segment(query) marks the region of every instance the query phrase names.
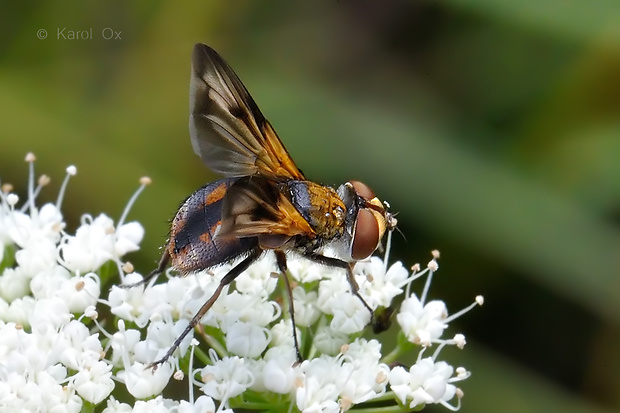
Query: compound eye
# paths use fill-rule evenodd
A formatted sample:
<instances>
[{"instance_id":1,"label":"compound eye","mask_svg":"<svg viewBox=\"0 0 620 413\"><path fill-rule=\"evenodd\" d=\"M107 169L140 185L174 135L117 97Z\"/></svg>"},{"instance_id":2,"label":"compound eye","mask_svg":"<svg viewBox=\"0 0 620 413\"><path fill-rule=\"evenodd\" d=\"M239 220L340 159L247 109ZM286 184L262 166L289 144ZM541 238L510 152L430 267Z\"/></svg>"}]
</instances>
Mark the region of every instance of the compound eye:
<instances>
[{"instance_id":1,"label":"compound eye","mask_svg":"<svg viewBox=\"0 0 620 413\"><path fill-rule=\"evenodd\" d=\"M355 260L362 260L370 256L375 251L378 246L382 236L382 233L375 212L367 209L360 209L358 213L351 249L351 257Z\"/></svg>"},{"instance_id":2,"label":"compound eye","mask_svg":"<svg viewBox=\"0 0 620 413\"><path fill-rule=\"evenodd\" d=\"M357 194L367 200L371 200L375 198L375 195L368 185L365 184L359 181L349 181L349 182L353 187Z\"/></svg>"}]
</instances>

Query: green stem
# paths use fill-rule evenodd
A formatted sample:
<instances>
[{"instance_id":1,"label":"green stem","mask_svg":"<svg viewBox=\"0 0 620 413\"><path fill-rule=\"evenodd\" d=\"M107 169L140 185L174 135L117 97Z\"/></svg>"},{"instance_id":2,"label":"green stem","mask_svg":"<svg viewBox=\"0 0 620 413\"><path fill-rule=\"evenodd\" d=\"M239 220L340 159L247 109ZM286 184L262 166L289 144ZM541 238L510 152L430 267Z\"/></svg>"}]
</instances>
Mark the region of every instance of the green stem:
<instances>
[{"instance_id":1,"label":"green stem","mask_svg":"<svg viewBox=\"0 0 620 413\"><path fill-rule=\"evenodd\" d=\"M389 364L395 362L401 353L403 349L400 345L397 345L392 351L384 356L381 361L384 363Z\"/></svg>"},{"instance_id":2,"label":"green stem","mask_svg":"<svg viewBox=\"0 0 620 413\"><path fill-rule=\"evenodd\" d=\"M363 408L359 409L354 407L355 413L361 412L368 413L391 413L406 412L411 411L409 408L397 405L382 407Z\"/></svg>"}]
</instances>

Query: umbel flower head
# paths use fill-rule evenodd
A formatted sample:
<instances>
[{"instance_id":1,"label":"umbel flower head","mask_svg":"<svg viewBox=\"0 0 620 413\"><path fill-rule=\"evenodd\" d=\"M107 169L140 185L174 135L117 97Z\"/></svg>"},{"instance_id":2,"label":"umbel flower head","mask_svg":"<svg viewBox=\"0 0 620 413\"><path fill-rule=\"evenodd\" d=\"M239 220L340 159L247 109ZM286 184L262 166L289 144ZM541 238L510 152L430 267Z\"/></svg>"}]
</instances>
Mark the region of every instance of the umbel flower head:
<instances>
[{"instance_id":1,"label":"umbel flower head","mask_svg":"<svg viewBox=\"0 0 620 413\"><path fill-rule=\"evenodd\" d=\"M372 317L359 298L352 294L344 272L297 257L288 257L297 335L304 361L297 362L285 287L277 273L274 257L267 253L226 288L194 332L184 339L175 353L156 369L147 367L166 352L235 263L229 263L185 277L178 277L169 269L166 282L121 289L117 284L134 284L143 278L123 256L138 249L145 232L138 222L125 222L129 209L149 180L145 178L117 222L104 214L83 216L75 233L68 233L60 209L69 178L78 172L69 166L56 202L38 206L37 197L51 179L42 175L35 184L34 155L26 156L30 171L26 200L20 200L9 184L3 184L0 193L0 411L46 411L79 412L101 406L106 413L135 411L226 412L236 409L263 411L340 412L351 410L390 407L390 411L408 411L439 403L451 410L458 410L463 393L456 383L469 377L469 372L439 359L445 347L464 348L466 338L460 333L446 339L449 322L483 302L481 297L465 309L449 317L445 302L428 299L431 281L438 268L438 251L423 271L417 264L409 272L399 261L389 266L386 258L373 257L354 266L354 274L364 300L376 311L375 319L392 312L395 301L402 300L394 318L400 328L394 347L386 348L376 336L365 330ZM170 379L186 379L187 392L164 397ZM425 276L420 295L414 282ZM108 314L105 320L99 320L99 314Z\"/></svg>"}]
</instances>

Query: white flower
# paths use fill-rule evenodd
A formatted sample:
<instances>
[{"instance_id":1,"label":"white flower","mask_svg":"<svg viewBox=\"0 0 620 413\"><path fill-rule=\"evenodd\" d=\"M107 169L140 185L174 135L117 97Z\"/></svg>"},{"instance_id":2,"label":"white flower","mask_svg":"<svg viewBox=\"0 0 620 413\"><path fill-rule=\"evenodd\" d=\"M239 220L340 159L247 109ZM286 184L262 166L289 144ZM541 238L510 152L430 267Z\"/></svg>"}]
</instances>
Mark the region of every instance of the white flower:
<instances>
[{"instance_id":1,"label":"white flower","mask_svg":"<svg viewBox=\"0 0 620 413\"><path fill-rule=\"evenodd\" d=\"M35 208L30 208L30 215L19 211L12 211L3 221L7 226L3 231L13 243L17 244L22 249L26 248L33 243L44 242L50 242L55 245L60 238L60 234L65 225L63 221L62 214L56 206L52 204L45 204L39 211Z\"/></svg>"},{"instance_id":2,"label":"white flower","mask_svg":"<svg viewBox=\"0 0 620 413\"><path fill-rule=\"evenodd\" d=\"M44 271L57 262L57 256L56 245L51 240L42 238L43 239L30 239L24 248L15 253L15 259L17 263L24 272L26 274L31 277L35 275L40 271Z\"/></svg>"},{"instance_id":3,"label":"white flower","mask_svg":"<svg viewBox=\"0 0 620 413\"><path fill-rule=\"evenodd\" d=\"M139 399L147 398L161 393L167 384L173 372L171 366L167 363L158 366L155 371L146 364L139 362L135 362L118 373L117 377L124 382L129 393L133 396Z\"/></svg>"},{"instance_id":4,"label":"white flower","mask_svg":"<svg viewBox=\"0 0 620 413\"><path fill-rule=\"evenodd\" d=\"M51 297L42 299L36 301L33 311L29 316L29 324L34 332L39 330L50 329L57 331L70 321L73 317L69 310L67 303L59 297Z\"/></svg>"},{"instance_id":5,"label":"white flower","mask_svg":"<svg viewBox=\"0 0 620 413\"><path fill-rule=\"evenodd\" d=\"M60 212L53 204L46 204L38 211L32 203L29 209L30 215L20 211L6 210L2 221L6 226L2 232L9 243L14 243L20 248L15 254L15 260L25 274L31 277L40 271L46 270L51 265L55 265L57 258L56 245L60 237L60 233L64 226Z\"/></svg>"},{"instance_id":6,"label":"white flower","mask_svg":"<svg viewBox=\"0 0 620 413\"><path fill-rule=\"evenodd\" d=\"M376 340L370 340L358 339L349 345L343 357L343 368L349 372L349 378L341 385L341 389L339 394L341 401L341 405L344 403L349 406L371 400L385 393L388 382L389 367L385 364L380 362L381 356L381 344Z\"/></svg>"},{"instance_id":7,"label":"white flower","mask_svg":"<svg viewBox=\"0 0 620 413\"><path fill-rule=\"evenodd\" d=\"M40 299L48 298L58 296L58 285L71 278L71 273L64 267L55 262L43 271L41 271L30 279L30 287L33 297Z\"/></svg>"},{"instance_id":8,"label":"white flower","mask_svg":"<svg viewBox=\"0 0 620 413\"><path fill-rule=\"evenodd\" d=\"M282 319L276 324L271 328L271 336L272 338L270 344L273 347L279 347L283 348L287 346L292 349L294 349L294 339L293 334L292 323L290 319ZM296 327L295 331L296 333L298 342L300 342L302 338L300 329Z\"/></svg>"},{"instance_id":9,"label":"white flower","mask_svg":"<svg viewBox=\"0 0 620 413\"><path fill-rule=\"evenodd\" d=\"M31 333L27 333L13 323L4 324L0 322L0 348L4 350L0 354L0 370L2 374L0 389L0 407L8 408L26 411L47 411L54 407L63 406L67 411L79 412L82 406L82 401L73 390L65 388L63 384L67 379L67 371L65 367L59 364L55 353L50 351L56 332L50 328L41 327Z\"/></svg>"},{"instance_id":10,"label":"white flower","mask_svg":"<svg viewBox=\"0 0 620 413\"><path fill-rule=\"evenodd\" d=\"M240 408L287 411L295 407L304 412L340 412L372 406L364 403L389 396L410 408L436 402L455 410L463 393L453 384L470 376L469 372L436 359L444 346L465 347L465 335L456 332L450 340L441 337L451 321L483 302L480 296L468 307L450 316L442 300L427 300L432 274L438 270L437 253L424 271L414 269L412 275L399 263L389 266L377 256L356 264L352 272L360 291L355 295L343 268L333 268L293 254L286 255L296 324L293 330L288 292L272 253L266 253L225 287L220 286L222 279L242 258L184 277L175 277L174 270L166 271L167 282L139 284L142 277L129 262L122 262L123 254L137 250L145 232L138 222L125 223L129 208L149 180L144 179L117 223L105 214L84 216L74 234L66 232L60 208L69 176L75 175L75 167L69 167L56 203L37 208L36 197L49 178L43 176L34 187L33 156L29 155L30 173L27 198L22 204L5 184L0 192L0 410L79 412L84 405L106 412L229 412L232 397ZM401 340L384 354L380 341L359 338L371 319L369 308L388 307L404 287L406 296L396 318L410 344ZM190 378L186 400L165 399L160 394L171 379ZM110 268L117 268L119 282L134 287L101 289L102 265L112 262L104 267L107 282ZM411 368L396 367L391 370L387 365L414 348L419 350L417 361ZM216 291L222 292L198 323L198 330L186 329L190 321ZM410 293L414 280L425 274L429 275L421 295ZM133 406L116 400L115 395L128 392L139 400ZM184 332L189 332L163 364L151 365L169 352L172 346ZM208 358L197 347L199 338L209 345ZM432 357L421 358L425 348L436 346ZM447 404L456 396L459 401L456 407ZM196 386L204 393L194 400ZM194 370L194 359L204 366Z\"/></svg>"},{"instance_id":11,"label":"white flower","mask_svg":"<svg viewBox=\"0 0 620 413\"><path fill-rule=\"evenodd\" d=\"M375 307L379 306L388 307L393 299L395 297L403 292L402 288L405 284L409 275L408 271L404 267L401 262L393 263L386 272L386 264L379 257L373 256L369 260L358 262L354 268L354 273L363 276L362 281L366 280L367 282L360 283L360 292L370 305Z\"/></svg>"},{"instance_id":12,"label":"white flower","mask_svg":"<svg viewBox=\"0 0 620 413\"><path fill-rule=\"evenodd\" d=\"M189 321L182 319L175 322L156 321L149 324L145 340L138 342L135 349L135 358L140 361L146 364L159 359L165 354L173 343L187 327ZM178 353L182 356L188 351L193 334L189 333L180 344L178 348ZM175 359L171 357L171 362Z\"/></svg>"},{"instance_id":13,"label":"white flower","mask_svg":"<svg viewBox=\"0 0 620 413\"><path fill-rule=\"evenodd\" d=\"M131 362L131 358L135 355L137 346L141 343L140 338L140 331L133 329L126 329L125 324L123 320L118 320L118 330L110 339L109 346L112 348L113 352L112 364L116 366L129 366ZM157 355L155 354L147 354L146 357ZM142 350L137 354L142 355Z\"/></svg>"},{"instance_id":14,"label":"white flower","mask_svg":"<svg viewBox=\"0 0 620 413\"><path fill-rule=\"evenodd\" d=\"M203 395L198 398L194 403L182 400L179 405L177 409L177 413L206 413L215 412L216 408L213 399L207 396ZM232 411L227 409L220 409L221 412Z\"/></svg>"},{"instance_id":15,"label":"white flower","mask_svg":"<svg viewBox=\"0 0 620 413\"><path fill-rule=\"evenodd\" d=\"M291 256L287 261L287 267L293 279L298 282L307 284L334 277L347 277L342 269L333 268L317 264L310 260L302 257Z\"/></svg>"},{"instance_id":16,"label":"white flower","mask_svg":"<svg viewBox=\"0 0 620 413\"><path fill-rule=\"evenodd\" d=\"M28 319L34 310L36 300L30 296L26 296L24 297L15 299L9 304L2 300L0 300L0 315L4 321L12 321L24 325L28 325L29 323Z\"/></svg>"},{"instance_id":17,"label":"white flower","mask_svg":"<svg viewBox=\"0 0 620 413\"><path fill-rule=\"evenodd\" d=\"M255 379L252 389L259 391L266 390L279 394L289 394L294 390L295 380L298 375L299 368L295 365L297 360L294 348L290 345L283 345L269 349L261 361L250 365L252 371Z\"/></svg>"},{"instance_id":18,"label":"white flower","mask_svg":"<svg viewBox=\"0 0 620 413\"><path fill-rule=\"evenodd\" d=\"M90 403L97 404L104 400L111 392L114 388L114 383L111 378L112 374L111 370L111 366L103 361L99 361L91 365L81 369L73 378L72 383L79 395Z\"/></svg>"},{"instance_id":19,"label":"white flower","mask_svg":"<svg viewBox=\"0 0 620 413\"><path fill-rule=\"evenodd\" d=\"M163 284L146 289L144 285L140 285L132 288L122 288L117 286L113 286L109 294L107 303L113 313L125 320L135 323L138 327L142 328L146 327L151 318L170 319L172 316L173 305L169 302L168 289L167 285Z\"/></svg>"},{"instance_id":20,"label":"white flower","mask_svg":"<svg viewBox=\"0 0 620 413\"><path fill-rule=\"evenodd\" d=\"M347 377L342 376L341 359L332 357L323 356L311 360L307 360L303 362L300 369L303 374L295 394L297 407L303 412L339 412L339 406L337 402L340 390L338 382L346 381Z\"/></svg>"},{"instance_id":21,"label":"white flower","mask_svg":"<svg viewBox=\"0 0 620 413\"><path fill-rule=\"evenodd\" d=\"M67 367L76 371L82 369L87 368L100 360L103 353L103 348L97 333L91 334L86 326L77 320L73 320L64 327L59 333L56 341L53 345L52 351L56 353L60 362Z\"/></svg>"},{"instance_id":22,"label":"white flower","mask_svg":"<svg viewBox=\"0 0 620 413\"><path fill-rule=\"evenodd\" d=\"M339 354L339 353L343 345L347 344L349 340L349 334L333 329L328 325L317 327L316 334L314 340L314 344L319 351L324 354L331 355Z\"/></svg>"},{"instance_id":23,"label":"white flower","mask_svg":"<svg viewBox=\"0 0 620 413\"><path fill-rule=\"evenodd\" d=\"M419 360L408 371L402 367L398 366L391 370L389 377L390 385L392 390L403 404L407 404L409 408L413 408L419 405L440 403L445 404L454 397L457 387L450 383L455 380L450 378L454 372L454 368L445 362L436 362L430 357Z\"/></svg>"},{"instance_id":24,"label":"white flower","mask_svg":"<svg viewBox=\"0 0 620 413\"><path fill-rule=\"evenodd\" d=\"M107 261L113 258L112 252L114 243L113 236L115 230L112 219L101 213L97 218L93 219L87 215L83 217L81 225L76 232L75 236L65 235L61 249L64 265L72 271L86 272L96 270Z\"/></svg>"},{"instance_id":25,"label":"white flower","mask_svg":"<svg viewBox=\"0 0 620 413\"><path fill-rule=\"evenodd\" d=\"M400 311L397 315L397 320L401 328L409 341L425 346L429 346L432 342L438 340L443 332L448 326L444 321L447 317L447 310L443 301L431 301L424 306L414 294L402 302Z\"/></svg>"},{"instance_id":26,"label":"white flower","mask_svg":"<svg viewBox=\"0 0 620 413\"><path fill-rule=\"evenodd\" d=\"M426 298L428 293L433 275L439 268L435 258L428 264L427 269L417 274L417 265L410 282L425 274L428 274L427 280L420 298L415 294L410 294L408 285L406 295L408 296L401 305L400 311L397 315L397 320L404 334L410 342L427 347L434 343L454 344L462 348L465 342L464 336L456 340L443 341L440 339L449 322L459 317L478 305L482 305L483 301L482 295L477 297L473 304L448 317L448 311L444 302L439 300L434 300L426 303ZM433 251L434 255L438 257L439 251Z\"/></svg>"},{"instance_id":27,"label":"white flower","mask_svg":"<svg viewBox=\"0 0 620 413\"><path fill-rule=\"evenodd\" d=\"M270 333L268 329L252 323L239 321L227 328L226 335L226 347L232 353L242 357L256 358L265 350L270 340Z\"/></svg>"},{"instance_id":28,"label":"white flower","mask_svg":"<svg viewBox=\"0 0 620 413\"><path fill-rule=\"evenodd\" d=\"M207 395L224 403L229 399L237 396L253 385L254 377L251 371L248 367L243 359L236 356L232 357L227 357L220 360L216 359L215 355L211 351L213 365L204 367L200 372L203 384L200 389Z\"/></svg>"},{"instance_id":29,"label":"white flower","mask_svg":"<svg viewBox=\"0 0 620 413\"><path fill-rule=\"evenodd\" d=\"M110 397L107 401L107 405L103 412L104 413L131 413L133 410L129 404L120 402L115 399L114 396L110 396Z\"/></svg>"},{"instance_id":30,"label":"white flower","mask_svg":"<svg viewBox=\"0 0 620 413\"><path fill-rule=\"evenodd\" d=\"M174 305L176 306L179 316L190 320L199 310L202 306L213 294L218 286L222 278L227 272L228 265L220 267L218 267L212 272L200 272L184 278L187 283L178 283L174 278L168 281L172 283L167 293L170 296L181 298ZM227 293L230 286L225 286L219 298L213 306L202 319L202 324L219 328L222 318L226 317L227 310L223 304L223 300Z\"/></svg>"},{"instance_id":31,"label":"white flower","mask_svg":"<svg viewBox=\"0 0 620 413\"><path fill-rule=\"evenodd\" d=\"M297 325L301 327L309 327L317 321L321 315L321 311L317 307L316 303L318 298L318 295L316 291L307 291L301 286L293 289L292 293L293 295L295 319Z\"/></svg>"},{"instance_id":32,"label":"white flower","mask_svg":"<svg viewBox=\"0 0 620 413\"><path fill-rule=\"evenodd\" d=\"M115 232L113 221L102 214L95 221L86 215L74 236L66 233L60 207L69 176L76 175L75 167L69 167L56 203L37 208L36 198L41 188L50 181L45 175L39 179L38 188L34 188L34 156L29 153L30 173L27 199L18 210L18 196L6 192L8 187L3 185L0 194L0 266L0 295L0 319L16 321L10 323L0 322L0 410L31 411L80 412L85 400L95 405L104 401L116 386L112 378L112 363L103 359L105 354L100 336L108 334L97 325L91 325L93 332L83 322L96 321L101 281L97 272L105 261L112 259L119 263L122 254L135 250L143 235L142 227L137 223L119 224L119 229ZM133 389L140 388L139 380L131 380L132 376L123 371ZM123 348L117 345L113 354L120 360ZM124 358L129 364L131 355L126 351ZM150 394L159 392L167 382L167 377L160 388ZM149 386L153 387L153 378L148 378ZM7 251L14 255L5 260Z\"/></svg>"},{"instance_id":33,"label":"white flower","mask_svg":"<svg viewBox=\"0 0 620 413\"><path fill-rule=\"evenodd\" d=\"M319 289L317 303L318 308L324 313L332 315L331 328L335 331L339 331L346 334L351 334L359 332L364 329L370 320L371 314L358 297L351 293L351 288L344 274L340 277L336 277L321 281L319 285Z\"/></svg>"},{"instance_id":34,"label":"white flower","mask_svg":"<svg viewBox=\"0 0 620 413\"><path fill-rule=\"evenodd\" d=\"M81 276L71 276L71 273L63 267L56 265L50 270L38 273L32 280L30 284L34 296L39 299L51 297L56 297L60 298L67 303L70 312L75 313L82 313L87 307L96 305L98 299L100 295L100 281L98 275L92 272Z\"/></svg>"},{"instance_id":35,"label":"white flower","mask_svg":"<svg viewBox=\"0 0 620 413\"><path fill-rule=\"evenodd\" d=\"M9 302L13 301L29 293L30 287L30 278L26 275L21 267L9 268L5 269L0 278L0 298Z\"/></svg>"},{"instance_id":36,"label":"white flower","mask_svg":"<svg viewBox=\"0 0 620 413\"><path fill-rule=\"evenodd\" d=\"M219 326L225 333L233 325L240 320L261 326L265 326L279 317L281 313L280 306L273 302L267 301L260 294L256 295L252 294L240 294L237 290L231 293L220 297L219 302L220 313L218 314Z\"/></svg>"},{"instance_id":37,"label":"white flower","mask_svg":"<svg viewBox=\"0 0 620 413\"><path fill-rule=\"evenodd\" d=\"M104 214L100 214L95 219L86 214L82 219L82 224L78 229L75 236L65 235L62 240L61 251L64 265L72 271L79 272L95 271L109 260L118 260L124 253L136 250L138 244L143 237L144 229L137 223L129 223L123 225L116 231L113 220Z\"/></svg>"},{"instance_id":38,"label":"white flower","mask_svg":"<svg viewBox=\"0 0 620 413\"><path fill-rule=\"evenodd\" d=\"M173 412L178 407L179 403L173 400L163 398L161 395L148 401L137 401L133 407L128 404L119 402L113 398L108 399L107 407L103 411L103 413L165 413Z\"/></svg>"},{"instance_id":39,"label":"white flower","mask_svg":"<svg viewBox=\"0 0 620 413\"><path fill-rule=\"evenodd\" d=\"M277 268L275 260L274 254L264 254L261 258L254 263L245 271L235 279L235 288L238 292L250 294L266 298L275 290L278 279L278 273L274 272Z\"/></svg>"},{"instance_id":40,"label":"white flower","mask_svg":"<svg viewBox=\"0 0 620 413\"><path fill-rule=\"evenodd\" d=\"M136 251L139 249L139 245L144 235L144 228L137 222L131 222L121 225L116 231L115 235L114 252L116 257L120 257L130 252Z\"/></svg>"}]
</instances>

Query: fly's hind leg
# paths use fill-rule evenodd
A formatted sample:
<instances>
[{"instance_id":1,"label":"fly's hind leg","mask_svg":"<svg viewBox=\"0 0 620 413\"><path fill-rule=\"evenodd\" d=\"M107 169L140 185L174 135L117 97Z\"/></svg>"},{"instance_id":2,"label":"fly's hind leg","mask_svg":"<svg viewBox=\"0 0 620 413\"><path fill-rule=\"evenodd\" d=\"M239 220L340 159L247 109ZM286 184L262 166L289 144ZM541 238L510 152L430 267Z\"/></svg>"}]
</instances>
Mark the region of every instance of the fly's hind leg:
<instances>
[{"instance_id":1,"label":"fly's hind leg","mask_svg":"<svg viewBox=\"0 0 620 413\"><path fill-rule=\"evenodd\" d=\"M168 350L163 357L149 364L146 368L151 368L154 370L161 364L167 361L170 356L174 353L186 336L190 333L216 301L224 287L229 284L238 276L249 267L252 263L258 259L262 252L261 248L256 248L251 250L250 254L229 271L222 279L214 292L211 296L202 306L190 321L188 325L185 329Z\"/></svg>"},{"instance_id":2,"label":"fly's hind leg","mask_svg":"<svg viewBox=\"0 0 620 413\"><path fill-rule=\"evenodd\" d=\"M127 289L139 286L145 284L151 280L151 279L155 278L164 272L169 263L171 257L168 251L167 247L166 247L161 257L157 267L143 278L142 280L135 283L129 284L122 284L118 286L121 288Z\"/></svg>"}]
</instances>

